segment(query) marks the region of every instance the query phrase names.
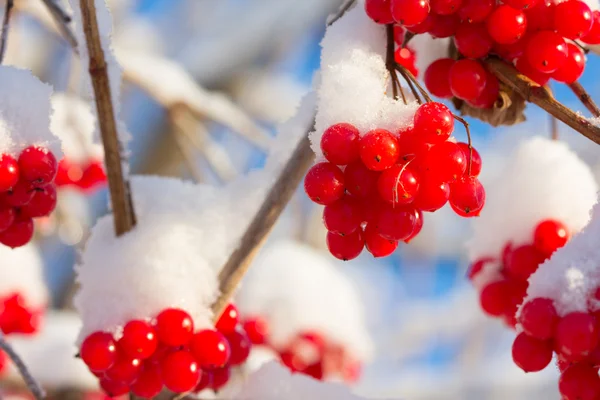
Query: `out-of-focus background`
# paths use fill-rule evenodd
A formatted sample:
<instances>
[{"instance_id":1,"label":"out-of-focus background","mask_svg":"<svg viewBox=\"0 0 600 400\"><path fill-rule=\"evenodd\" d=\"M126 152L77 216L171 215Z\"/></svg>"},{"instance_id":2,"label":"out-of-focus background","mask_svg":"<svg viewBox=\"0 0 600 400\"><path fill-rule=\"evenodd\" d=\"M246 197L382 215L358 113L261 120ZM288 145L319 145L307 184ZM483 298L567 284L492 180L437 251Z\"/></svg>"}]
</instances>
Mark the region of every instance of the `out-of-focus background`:
<instances>
[{"instance_id":1,"label":"out-of-focus background","mask_svg":"<svg viewBox=\"0 0 600 400\"><path fill-rule=\"evenodd\" d=\"M319 43L324 33L326 17L340 6L341 0L108 0L115 24L113 44L124 69L122 111L130 135L129 156L132 173L174 176L220 185L265 163L264 138L276 134L277 126L293 115L302 96L309 91L321 57ZM392 257L377 261L365 252L358 260L346 263L337 262L326 252L320 208L312 206L300 188L266 245L275 249L284 239L311 245L352 280L366 311L366 323L375 347L373 360L363 366L363 374L355 386L356 392L373 398L490 400L495 399L559 399L555 386L558 372L554 366L539 374L524 375L511 361L510 349L515 333L497 321L486 318L480 309L477 296L465 276L468 266L464 246L469 236L469 221L458 218L448 208L430 217L422 235L410 245L402 245ZM94 220L107 212L107 190L103 188L87 194L63 190L58 214L38 233L38 244L44 260L46 278L56 308L69 307L78 253ZM17 0L17 8L12 20L6 63L29 69L59 92L81 95L76 58L67 42L60 37L37 0ZM549 117L530 105L525 125L496 129L472 120L473 142L482 153L503 157L503 144L519 137L551 131ZM584 142L562 125L560 137L570 140L592 166L599 160L591 142ZM593 95L600 95L594 73L600 66L595 56L591 56L582 82ZM554 88L562 102L580 109L577 99L564 87ZM180 74L196 83L191 95L178 100L178 90L190 90ZM198 108L184 102L195 98L200 102ZM494 159L484 158L484 172Z\"/></svg>"}]
</instances>

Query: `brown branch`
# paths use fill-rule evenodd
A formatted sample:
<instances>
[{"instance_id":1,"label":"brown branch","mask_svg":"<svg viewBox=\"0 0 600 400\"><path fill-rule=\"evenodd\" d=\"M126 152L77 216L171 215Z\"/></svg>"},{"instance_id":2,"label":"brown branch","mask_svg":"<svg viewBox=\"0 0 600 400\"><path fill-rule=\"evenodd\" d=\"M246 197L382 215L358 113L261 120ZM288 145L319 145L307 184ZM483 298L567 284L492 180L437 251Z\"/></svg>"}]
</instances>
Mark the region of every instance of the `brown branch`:
<instances>
[{"instance_id":1,"label":"brown branch","mask_svg":"<svg viewBox=\"0 0 600 400\"><path fill-rule=\"evenodd\" d=\"M579 82L575 82L568 85L569 87L578 98L581 102L591 113L595 117L600 117L600 110L589 94L587 92L583 86Z\"/></svg>"},{"instance_id":2,"label":"brown branch","mask_svg":"<svg viewBox=\"0 0 600 400\"><path fill-rule=\"evenodd\" d=\"M297 187L300 183L305 173L313 162L314 156L308 137L308 132L314 127L314 119L310 128L299 142L287 163L270 189L263 203L242 237L239 246L231 255L221 270L219 277L221 294L213 306L215 321L219 318L223 311L249 267L256 254L272 229L283 210L292 197Z\"/></svg>"},{"instance_id":3,"label":"brown branch","mask_svg":"<svg viewBox=\"0 0 600 400\"><path fill-rule=\"evenodd\" d=\"M496 58L490 58L485 61L488 68L498 79L520 95L527 101L537 105L541 108L578 132L596 143L600 145L600 127L593 124L587 119L571 110L556 100L552 95L547 88L541 87L519 72L512 66Z\"/></svg>"},{"instance_id":4,"label":"brown branch","mask_svg":"<svg viewBox=\"0 0 600 400\"><path fill-rule=\"evenodd\" d=\"M82 17L82 22L89 54L89 72L93 86L99 123L105 155L105 161L114 217L115 233L119 236L131 230L135 224L135 217L128 186L124 178L121 154L121 147L118 136L107 69L107 65L101 43L94 0L80 0L80 5Z\"/></svg>"},{"instance_id":5,"label":"brown branch","mask_svg":"<svg viewBox=\"0 0 600 400\"><path fill-rule=\"evenodd\" d=\"M10 17L14 4L14 0L6 0L6 5L2 23L2 28L0 40L0 63L3 62L7 44L8 38Z\"/></svg>"}]
</instances>

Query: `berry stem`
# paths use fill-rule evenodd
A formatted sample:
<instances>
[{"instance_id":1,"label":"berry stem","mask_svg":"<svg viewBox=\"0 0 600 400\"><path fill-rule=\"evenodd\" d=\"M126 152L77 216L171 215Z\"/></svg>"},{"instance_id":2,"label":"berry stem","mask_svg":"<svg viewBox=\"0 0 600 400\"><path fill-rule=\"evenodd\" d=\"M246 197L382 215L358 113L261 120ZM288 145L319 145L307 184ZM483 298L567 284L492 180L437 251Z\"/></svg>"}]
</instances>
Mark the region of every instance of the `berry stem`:
<instances>
[{"instance_id":1,"label":"berry stem","mask_svg":"<svg viewBox=\"0 0 600 400\"><path fill-rule=\"evenodd\" d=\"M517 72L515 68L496 58L490 57L485 62L489 70L502 82L508 86L526 100L538 106L584 136L600 145L600 127L593 124L583 116L579 115L556 100L547 88L541 87L525 76Z\"/></svg>"},{"instance_id":2,"label":"berry stem","mask_svg":"<svg viewBox=\"0 0 600 400\"><path fill-rule=\"evenodd\" d=\"M14 349L6 340L4 334L0 332L0 350L4 351L8 356L17 368L21 376L25 382L29 390L33 395L36 400L41 400L45 398L45 393L41 386L31 374L23 361L19 356Z\"/></svg>"},{"instance_id":3,"label":"berry stem","mask_svg":"<svg viewBox=\"0 0 600 400\"><path fill-rule=\"evenodd\" d=\"M587 92L583 86L578 82L574 82L568 85L568 86L581 102L591 113L595 117L600 117L600 110L589 94Z\"/></svg>"},{"instance_id":4,"label":"berry stem","mask_svg":"<svg viewBox=\"0 0 600 400\"><path fill-rule=\"evenodd\" d=\"M94 0L80 0L80 5L82 17L82 23L89 53L89 72L93 85L98 116L105 156L109 188L111 196L115 231L118 236L130 231L135 225L135 215L130 195L129 187L125 180L121 155L121 144L118 139L116 123L107 70L107 65L101 43Z\"/></svg>"},{"instance_id":5,"label":"berry stem","mask_svg":"<svg viewBox=\"0 0 600 400\"><path fill-rule=\"evenodd\" d=\"M386 45L386 67L389 73L392 82L392 86L393 98L398 101L398 90L402 97L404 104L407 104L406 96L400 83L397 76L395 68L396 63L395 60L395 48L394 31L393 24L387 24L386 27L387 44Z\"/></svg>"},{"instance_id":6,"label":"berry stem","mask_svg":"<svg viewBox=\"0 0 600 400\"><path fill-rule=\"evenodd\" d=\"M463 118L453 113L453 117L464 125L466 131L467 137L467 142L469 150L469 154L467 168L467 173L470 177L471 173L471 171L473 154L472 137L471 139L470 128L469 123Z\"/></svg>"},{"instance_id":7,"label":"berry stem","mask_svg":"<svg viewBox=\"0 0 600 400\"><path fill-rule=\"evenodd\" d=\"M427 92L420 84L413 74L403 66L397 63L395 63L394 67L403 77L409 85L415 96L418 103L420 104L424 103L418 94L419 92L425 100L425 102L431 102L432 100ZM416 91L414 85L418 90L418 92Z\"/></svg>"},{"instance_id":8,"label":"berry stem","mask_svg":"<svg viewBox=\"0 0 600 400\"><path fill-rule=\"evenodd\" d=\"M0 40L0 63L3 62L7 44L8 39L9 25L11 13L14 5L14 0L7 0L4 14L3 18L1 35Z\"/></svg>"}]
</instances>

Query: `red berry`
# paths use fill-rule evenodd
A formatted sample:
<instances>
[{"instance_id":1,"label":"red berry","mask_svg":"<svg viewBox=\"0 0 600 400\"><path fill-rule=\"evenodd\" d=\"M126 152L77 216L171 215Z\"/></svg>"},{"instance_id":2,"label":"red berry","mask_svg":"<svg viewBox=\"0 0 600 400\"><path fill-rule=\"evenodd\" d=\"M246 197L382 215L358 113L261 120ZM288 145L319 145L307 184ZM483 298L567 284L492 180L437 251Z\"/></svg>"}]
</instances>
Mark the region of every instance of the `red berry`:
<instances>
[{"instance_id":1,"label":"red berry","mask_svg":"<svg viewBox=\"0 0 600 400\"><path fill-rule=\"evenodd\" d=\"M195 333L189 345L190 351L202 369L209 369L220 368L229 362L231 355L231 348L229 342L223 334L217 331L207 329Z\"/></svg>"},{"instance_id":2,"label":"red berry","mask_svg":"<svg viewBox=\"0 0 600 400\"><path fill-rule=\"evenodd\" d=\"M432 144L440 143L447 140L450 136L454 127L454 118L450 110L443 104L435 102L430 102L422 105L418 108L414 116L414 131L420 138L424 142Z\"/></svg>"},{"instance_id":3,"label":"red berry","mask_svg":"<svg viewBox=\"0 0 600 400\"><path fill-rule=\"evenodd\" d=\"M455 143L447 141L432 147L426 156L426 162L428 167L427 172L428 176L439 182L453 182L464 175L467 167L467 160L463 150Z\"/></svg>"},{"instance_id":4,"label":"red berry","mask_svg":"<svg viewBox=\"0 0 600 400\"><path fill-rule=\"evenodd\" d=\"M199 382L192 392L197 393L198 393L207 388L210 386L212 379L212 375L211 371L203 371L201 378Z\"/></svg>"},{"instance_id":5,"label":"red berry","mask_svg":"<svg viewBox=\"0 0 600 400\"><path fill-rule=\"evenodd\" d=\"M103 378L100 381L100 386L105 393L111 398L121 396L129 393L129 385L121 382L118 382Z\"/></svg>"},{"instance_id":6,"label":"red berry","mask_svg":"<svg viewBox=\"0 0 600 400\"><path fill-rule=\"evenodd\" d=\"M34 233L34 224L31 218L18 215L10 227L0 233L0 243L12 248L15 248L23 246L31 241Z\"/></svg>"},{"instance_id":7,"label":"red berry","mask_svg":"<svg viewBox=\"0 0 600 400\"><path fill-rule=\"evenodd\" d=\"M545 258L544 255L539 252L535 246L531 245L524 245L513 249L513 250L508 258L508 262L505 267L510 275L516 279L527 280L531 274L535 272L540 264L544 262Z\"/></svg>"},{"instance_id":8,"label":"red berry","mask_svg":"<svg viewBox=\"0 0 600 400\"><path fill-rule=\"evenodd\" d=\"M43 187L35 188L33 191L33 196L29 202L21 208L23 214L33 218L48 216L55 209L57 202L57 195L55 186L51 184Z\"/></svg>"},{"instance_id":9,"label":"red berry","mask_svg":"<svg viewBox=\"0 0 600 400\"><path fill-rule=\"evenodd\" d=\"M14 207L21 207L29 203L32 199L35 193L35 189L30 183L26 181L20 180L13 188L3 194L3 201L7 204Z\"/></svg>"},{"instance_id":10,"label":"red berry","mask_svg":"<svg viewBox=\"0 0 600 400\"><path fill-rule=\"evenodd\" d=\"M512 348L512 357L515 364L525 372L537 372L542 370L549 365L552 359L553 351L552 342L538 339L531 337L524 333L520 333L514 340Z\"/></svg>"},{"instance_id":11,"label":"red berry","mask_svg":"<svg viewBox=\"0 0 600 400\"><path fill-rule=\"evenodd\" d=\"M394 20L391 11L391 0L365 0L365 9L366 13L371 19L377 23L382 24L389 24L395 21Z\"/></svg>"},{"instance_id":12,"label":"red berry","mask_svg":"<svg viewBox=\"0 0 600 400\"><path fill-rule=\"evenodd\" d=\"M474 24L464 22L458 26L454 39L454 42L458 51L464 56L468 58L480 58L486 56L492 48L494 42L488 32L486 25L482 23Z\"/></svg>"},{"instance_id":13,"label":"red berry","mask_svg":"<svg viewBox=\"0 0 600 400\"><path fill-rule=\"evenodd\" d=\"M398 241L407 239L414 231L416 224L416 219L414 209L409 207L395 208L389 206L379 209L376 227L380 235L387 239Z\"/></svg>"},{"instance_id":14,"label":"red berry","mask_svg":"<svg viewBox=\"0 0 600 400\"><path fill-rule=\"evenodd\" d=\"M399 156L398 141L396 137L389 131L382 129L377 129L369 132L360 139L360 156L365 166L372 171L382 171L394 165Z\"/></svg>"},{"instance_id":15,"label":"red berry","mask_svg":"<svg viewBox=\"0 0 600 400\"><path fill-rule=\"evenodd\" d=\"M584 53L579 46L569 42L567 44L568 52L568 56L564 64L552 74L552 78L560 82L569 84L578 80L584 72L586 61Z\"/></svg>"},{"instance_id":16,"label":"red berry","mask_svg":"<svg viewBox=\"0 0 600 400\"><path fill-rule=\"evenodd\" d=\"M229 303L223 312L216 324L215 327L217 330L223 333L227 333L235 330L238 324L239 320L239 313L236 306L232 303Z\"/></svg>"},{"instance_id":17,"label":"red berry","mask_svg":"<svg viewBox=\"0 0 600 400\"><path fill-rule=\"evenodd\" d=\"M252 344L260 345L265 343L266 345L269 334L269 327L268 322L264 319L257 316L246 320L243 325L243 327L250 340Z\"/></svg>"},{"instance_id":18,"label":"red berry","mask_svg":"<svg viewBox=\"0 0 600 400\"><path fill-rule=\"evenodd\" d=\"M361 160L348 164L344 170L344 181L346 189L351 195L360 198L364 198L374 191L376 187L379 174L368 169Z\"/></svg>"},{"instance_id":19,"label":"red berry","mask_svg":"<svg viewBox=\"0 0 600 400\"><path fill-rule=\"evenodd\" d=\"M532 67L528 60L526 56L522 56L516 60L515 66L519 72L520 72L536 83L541 86L545 85L550 79L551 75L540 71Z\"/></svg>"},{"instance_id":20,"label":"red berry","mask_svg":"<svg viewBox=\"0 0 600 400\"><path fill-rule=\"evenodd\" d=\"M521 310L518 320L522 327L524 332L530 336L535 338L544 340L553 338L556 327L559 321L557 313L552 300L547 298L535 298L524 304Z\"/></svg>"},{"instance_id":21,"label":"red berry","mask_svg":"<svg viewBox=\"0 0 600 400\"><path fill-rule=\"evenodd\" d=\"M156 365L146 364L135 382L130 387L133 394L140 397L150 399L155 397L162 391L163 385L159 367Z\"/></svg>"},{"instance_id":22,"label":"red berry","mask_svg":"<svg viewBox=\"0 0 600 400\"><path fill-rule=\"evenodd\" d=\"M89 335L82 343L80 351L80 356L89 369L93 371L105 371L114 365L117 360L117 348L114 340L112 334L104 332L96 332Z\"/></svg>"},{"instance_id":23,"label":"red berry","mask_svg":"<svg viewBox=\"0 0 600 400\"><path fill-rule=\"evenodd\" d=\"M377 228L373 225L369 224L366 228L364 233L365 241L365 246L370 253L376 258L382 257L386 257L393 253L397 249L398 245L398 241L391 240L384 238L378 233Z\"/></svg>"},{"instance_id":24,"label":"red berry","mask_svg":"<svg viewBox=\"0 0 600 400\"><path fill-rule=\"evenodd\" d=\"M243 332L239 331L235 331L226 335L226 338L231 348L231 355L229 365L234 366L239 365L245 362L249 356L252 344L248 336Z\"/></svg>"},{"instance_id":25,"label":"red berry","mask_svg":"<svg viewBox=\"0 0 600 400\"><path fill-rule=\"evenodd\" d=\"M105 377L111 381L124 383L128 385L134 382L140 374L142 369L142 362L138 359L121 356L118 356L117 360L113 366L106 371Z\"/></svg>"},{"instance_id":26,"label":"red berry","mask_svg":"<svg viewBox=\"0 0 600 400\"><path fill-rule=\"evenodd\" d=\"M0 154L0 192L4 192L10 189L18 182L19 178L19 169L17 161L9 154Z\"/></svg>"},{"instance_id":27,"label":"red berry","mask_svg":"<svg viewBox=\"0 0 600 400\"><path fill-rule=\"evenodd\" d=\"M437 14L442 15L448 15L457 12L460 8L464 0L430 0L431 6L432 11Z\"/></svg>"},{"instance_id":28,"label":"red berry","mask_svg":"<svg viewBox=\"0 0 600 400\"><path fill-rule=\"evenodd\" d=\"M458 12L458 16L464 21L471 23L475 23L484 21L493 10L496 4L495 0L463 0L463 3L461 7Z\"/></svg>"},{"instance_id":29,"label":"red berry","mask_svg":"<svg viewBox=\"0 0 600 400\"><path fill-rule=\"evenodd\" d=\"M413 229L413 231L407 238L403 240L406 244L410 243L421 231L424 225L424 223L423 214L421 210L415 209L413 211L415 221L415 225Z\"/></svg>"},{"instance_id":30,"label":"red berry","mask_svg":"<svg viewBox=\"0 0 600 400\"><path fill-rule=\"evenodd\" d=\"M493 107L498 99L500 91L500 87L498 79L490 72L486 71L487 75L486 83L483 92L475 99L469 101L469 104L477 108L488 109Z\"/></svg>"},{"instance_id":31,"label":"red berry","mask_svg":"<svg viewBox=\"0 0 600 400\"><path fill-rule=\"evenodd\" d=\"M455 15L444 15L430 14L429 18L427 18L431 20L431 26L428 31L431 36L435 38L447 38L455 35L457 29L460 24L459 18Z\"/></svg>"},{"instance_id":32,"label":"red berry","mask_svg":"<svg viewBox=\"0 0 600 400\"><path fill-rule=\"evenodd\" d=\"M409 32L415 34L420 34L427 33L432 27L433 18L432 20L432 14L429 14L426 19L422 22L418 24L410 26L405 26L405 29Z\"/></svg>"},{"instance_id":33,"label":"red berry","mask_svg":"<svg viewBox=\"0 0 600 400\"><path fill-rule=\"evenodd\" d=\"M345 123L340 123L327 128L324 132L320 143L321 149L326 159L332 163L338 165L346 165L358 159L359 157L359 131L353 125Z\"/></svg>"},{"instance_id":34,"label":"red berry","mask_svg":"<svg viewBox=\"0 0 600 400\"><path fill-rule=\"evenodd\" d=\"M554 32L548 31L541 31L532 35L527 45L525 54L530 65L535 69L543 73L551 73L562 67L566 62L568 55L568 48L565 41L562 36Z\"/></svg>"},{"instance_id":35,"label":"red berry","mask_svg":"<svg viewBox=\"0 0 600 400\"><path fill-rule=\"evenodd\" d=\"M153 355L156 350L158 345L158 341L156 333L150 323L142 320L132 320L125 325L123 331L123 335L118 342L119 348L130 357L144 360Z\"/></svg>"},{"instance_id":36,"label":"red berry","mask_svg":"<svg viewBox=\"0 0 600 400\"><path fill-rule=\"evenodd\" d=\"M523 55L529 38L528 34L525 34L521 39L514 43L510 44L504 44L494 43L493 50L491 51L507 61L512 63L515 59Z\"/></svg>"},{"instance_id":37,"label":"red berry","mask_svg":"<svg viewBox=\"0 0 600 400\"><path fill-rule=\"evenodd\" d=\"M325 207L323 211L323 222L328 231L341 235L348 235L359 229L363 220L362 205L358 200L349 196L345 196L336 202Z\"/></svg>"},{"instance_id":38,"label":"red berry","mask_svg":"<svg viewBox=\"0 0 600 400\"><path fill-rule=\"evenodd\" d=\"M429 0L391 0L391 6L392 16L396 22L409 27L422 23L427 17L430 11L430 7Z\"/></svg>"},{"instance_id":39,"label":"red berry","mask_svg":"<svg viewBox=\"0 0 600 400\"><path fill-rule=\"evenodd\" d=\"M448 201L450 193L449 184L434 178L426 178L421 180L419 192L412 205L416 208L423 211L432 212L442 208Z\"/></svg>"},{"instance_id":40,"label":"red berry","mask_svg":"<svg viewBox=\"0 0 600 400\"><path fill-rule=\"evenodd\" d=\"M494 41L501 44L511 44L517 42L525 33L527 25L527 21L524 12L507 5L500 5L490 15L487 20L487 29L489 34Z\"/></svg>"},{"instance_id":41,"label":"red berry","mask_svg":"<svg viewBox=\"0 0 600 400\"><path fill-rule=\"evenodd\" d=\"M45 185L53 181L56 175L58 167L57 161L52 152L45 148L34 146L30 146L23 150L20 155L18 160L20 173L21 178L27 181L35 184L41 186Z\"/></svg>"},{"instance_id":42,"label":"red berry","mask_svg":"<svg viewBox=\"0 0 600 400\"><path fill-rule=\"evenodd\" d=\"M344 176L342 171L336 166L328 162L322 162L311 167L306 176L304 182L304 188L307 195L313 202L324 205L331 204L340 199L344 193Z\"/></svg>"},{"instance_id":43,"label":"red berry","mask_svg":"<svg viewBox=\"0 0 600 400\"><path fill-rule=\"evenodd\" d=\"M569 366L561 375L559 379L559 390L564 400L597 400L600 395L600 380L597 369L590 365L585 363L580 363Z\"/></svg>"},{"instance_id":44,"label":"red berry","mask_svg":"<svg viewBox=\"0 0 600 400\"><path fill-rule=\"evenodd\" d=\"M481 173L482 163L481 156L474 147L469 148L468 143L460 142L459 141L458 145L464 153L467 161L466 174L469 176L477 176ZM470 167L470 171L469 168L469 157L471 161Z\"/></svg>"},{"instance_id":45,"label":"red berry","mask_svg":"<svg viewBox=\"0 0 600 400\"><path fill-rule=\"evenodd\" d=\"M465 176L455 182L450 184L450 196L449 200L452 208L458 215L465 217L475 217L479 215L485 203L485 191L482 185L476 177L469 176Z\"/></svg>"},{"instance_id":46,"label":"red berry","mask_svg":"<svg viewBox=\"0 0 600 400\"><path fill-rule=\"evenodd\" d=\"M418 77L419 71L416 66L416 53L411 48L407 47L401 47L396 50L394 57L396 62L404 67L409 71L416 77Z\"/></svg>"},{"instance_id":47,"label":"red berry","mask_svg":"<svg viewBox=\"0 0 600 400\"><path fill-rule=\"evenodd\" d=\"M472 263L468 271L467 276L469 280L473 281L476 276L482 271L486 264L491 263L495 261L495 259L490 257L487 257L479 259Z\"/></svg>"},{"instance_id":48,"label":"red berry","mask_svg":"<svg viewBox=\"0 0 600 400\"><path fill-rule=\"evenodd\" d=\"M539 0L537 4L528 9L524 10L527 19L528 31L535 32L545 30L554 30L554 16L555 4L554 0Z\"/></svg>"},{"instance_id":49,"label":"red berry","mask_svg":"<svg viewBox=\"0 0 600 400\"><path fill-rule=\"evenodd\" d=\"M170 390L176 393L184 393L192 391L198 383L202 372L197 362L189 352L183 351L175 351L165 356L160 363L160 371L162 380L165 386Z\"/></svg>"},{"instance_id":50,"label":"red berry","mask_svg":"<svg viewBox=\"0 0 600 400\"><path fill-rule=\"evenodd\" d=\"M212 390L217 391L224 387L228 382L230 378L231 374L231 367L227 366L222 368L210 371L210 384L209 386Z\"/></svg>"},{"instance_id":51,"label":"red berry","mask_svg":"<svg viewBox=\"0 0 600 400\"><path fill-rule=\"evenodd\" d=\"M508 288L509 284L508 280L504 279L488 283L483 289L480 294L480 304L483 310L489 315L498 317L503 315L509 306L510 304L510 294Z\"/></svg>"},{"instance_id":52,"label":"red berry","mask_svg":"<svg viewBox=\"0 0 600 400\"><path fill-rule=\"evenodd\" d=\"M455 63L450 70L450 85L452 92L456 97L469 101L475 100L483 93L487 80L487 75L486 71L478 61L467 59L463 59L456 62Z\"/></svg>"},{"instance_id":53,"label":"red berry","mask_svg":"<svg viewBox=\"0 0 600 400\"><path fill-rule=\"evenodd\" d=\"M503 0L503 3L515 8L520 9L527 9L533 7L538 4L540 0Z\"/></svg>"},{"instance_id":54,"label":"red berry","mask_svg":"<svg viewBox=\"0 0 600 400\"><path fill-rule=\"evenodd\" d=\"M327 245L330 252L333 256L341 260L346 261L351 260L359 256L364 247L364 243L362 231L361 229L357 229L356 231L348 235L342 236L328 231L326 242L327 240Z\"/></svg>"},{"instance_id":55,"label":"red berry","mask_svg":"<svg viewBox=\"0 0 600 400\"><path fill-rule=\"evenodd\" d=\"M565 245L569 239L569 232L567 227L559 221L549 219L541 222L536 226L534 234L534 246L546 257L550 256L555 251Z\"/></svg>"},{"instance_id":56,"label":"red berry","mask_svg":"<svg viewBox=\"0 0 600 400\"><path fill-rule=\"evenodd\" d=\"M169 346L177 346L186 345L192 337L194 330L194 325L191 316L184 310L173 308L168 308L161 312L156 318L156 332L158 339L160 342Z\"/></svg>"},{"instance_id":57,"label":"red berry","mask_svg":"<svg viewBox=\"0 0 600 400\"><path fill-rule=\"evenodd\" d=\"M582 312L573 312L564 316L557 325L555 337L556 348L558 353L566 360L575 362L583 359L597 346L599 333L595 318L590 314Z\"/></svg>"},{"instance_id":58,"label":"red berry","mask_svg":"<svg viewBox=\"0 0 600 400\"><path fill-rule=\"evenodd\" d=\"M413 172L409 164L399 164L381 173L378 182L378 193L383 200L393 205L403 204L407 204L412 202L417 194L419 187L419 182L417 177Z\"/></svg>"},{"instance_id":59,"label":"red berry","mask_svg":"<svg viewBox=\"0 0 600 400\"><path fill-rule=\"evenodd\" d=\"M454 63L454 60L449 58L442 58L444 59L439 59L430 64L425 73L423 78L428 91L433 95L442 98L452 98L452 93L450 89L449 78L449 73L450 69Z\"/></svg>"},{"instance_id":60,"label":"red berry","mask_svg":"<svg viewBox=\"0 0 600 400\"><path fill-rule=\"evenodd\" d=\"M0 232L2 232L9 228L13 223L15 219L16 214L14 208L10 207L3 207L5 208L0 208Z\"/></svg>"},{"instance_id":61,"label":"red berry","mask_svg":"<svg viewBox=\"0 0 600 400\"><path fill-rule=\"evenodd\" d=\"M576 0L569 0L556 5L554 16L554 27L557 33L568 39L578 39L588 34L592 28L593 22L592 12L589 6L584 1Z\"/></svg>"},{"instance_id":62,"label":"red berry","mask_svg":"<svg viewBox=\"0 0 600 400\"><path fill-rule=\"evenodd\" d=\"M581 41L587 44L600 44L600 11L594 10L592 13L593 24L589 33L581 38Z\"/></svg>"},{"instance_id":63,"label":"red berry","mask_svg":"<svg viewBox=\"0 0 600 400\"><path fill-rule=\"evenodd\" d=\"M83 170L81 177L77 183L79 187L85 190L91 189L100 185L107 182L107 178L106 174L104 170L103 163L99 161L95 161L87 165Z\"/></svg>"}]
</instances>

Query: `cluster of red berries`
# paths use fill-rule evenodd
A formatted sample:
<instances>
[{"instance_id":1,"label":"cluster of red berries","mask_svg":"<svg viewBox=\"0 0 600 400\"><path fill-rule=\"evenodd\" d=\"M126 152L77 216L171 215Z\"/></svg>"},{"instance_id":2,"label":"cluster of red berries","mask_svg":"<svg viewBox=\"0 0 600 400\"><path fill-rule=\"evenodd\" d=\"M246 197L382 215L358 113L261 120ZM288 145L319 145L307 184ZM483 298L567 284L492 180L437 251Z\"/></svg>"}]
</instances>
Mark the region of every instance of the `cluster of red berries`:
<instances>
[{"instance_id":1,"label":"cluster of red berries","mask_svg":"<svg viewBox=\"0 0 600 400\"><path fill-rule=\"evenodd\" d=\"M333 378L341 378L347 382L356 382L360 376L361 370L361 364L348 355L347 351L341 346L317 332L312 331L300 332L288 343L284 347L279 347L272 344L269 338L269 325L263 317L250 317L245 320L244 327L250 339L254 345L266 346L278 354L281 363L295 373L301 373L312 377L318 380Z\"/></svg>"},{"instance_id":2,"label":"cluster of red berries","mask_svg":"<svg viewBox=\"0 0 600 400\"><path fill-rule=\"evenodd\" d=\"M553 252L565 245L569 238L569 232L565 225L555 220L549 219L541 222L535 227L532 242L515 247L510 242L505 246L500 259L489 257L475 261L470 268L469 275L470 280L476 279L479 273L489 264L500 263L498 273L491 281L486 283L480 293L480 305L485 313L494 317L502 318L507 325L514 328L517 322L516 317L517 308L522 304L528 285L528 279L546 259L550 258Z\"/></svg>"},{"instance_id":3,"label":"cluster of red berries","mask_svg":"<svg viewBox=\"0 0 600 400\"><path fill-rule=\"evenodd\" d=\"M403 66L409 71L416 77L420 76L419 75L419 71L416 65L417 55L415 51L412 47L408 46L404 46L405 35L406 31L402 26L398 25L394 25L394 37L396 45L395 55L395 61L399 64Z\"/></svg>"},{"instance_id":4,"label":"cluster of red berries","mask_svg":"<svg viewBox=\"0 0 600 400\"><path fill-rule=\"evenodd\" d=\"M28 243L34 235L34 218L47 216L54 210L57 200L54 180L57 173L57 161L51 151L41 146L31 146L24 149L16 160L11 154L0 154L0 243L12 248L20 247Z\"/></svg>"},{"instance_id":5,"label":"cluster of red berries","mask_svg":"<svg viewBox=\"0 0 600 400\"><path fill-rule=\"evenodd\" d=\"M107 178L102 161L96 160L88 161L83 163L70 161L69 159L64 158L59 162L58 171L55 182L57 187L64 187L68 186L77 188L82 191L87 192L105 184L107 182Z\"/></svg>"},{"instance_id":6,"label":"cluster of red berries","mask_svg":"<svg viewBox=\"0 0 600 400\"><path fill-rule=\"evenodd\" d=\"M591 10L585 2L580 0L505 0L501 2L494 0L365 0L367 14L378 23L388 24L393 23L400 24L414 34L429 33L436 37L452 37L460 56L458 61L447 58L438 60L431 64L425 73L424 78L427 87L432 94L442 98L457 97L478 108L490 108L496 100L499 92L498 79L486 70L480 60L490 55L494 55L514 65L522 73L542 86L552 79L565 83L574 83L582 74L585 67L585 54L575 40L590 44L600 44L600 12Z\"/></svg>"},{"instance_id":7,"label":"cluster of red berries","mask_svg":"<svg viewBox=\"0 0 600 400\"><path fill-rule=\"evenodd\" d=\"M119 396L130 392L144 398L152 398L161 392L163 387L175 393L199 392L205 389L219 390L228 382L232 368L245 362L249 355L252 343L239 323L237 308L230 304L216 324L216 329L203 329L195 332L193 320L189 314L183 310L174 308L165 309L151 322L140 320L129 321L123 328L122 335L118 339L109 332L96 332L89 335L81 345L80 356L90 370L99 378L102 389L110 396Z\"/></svg>"},{"instance_id":8,"label":"cluster of red berries","mask_svg":"<svg viewBox=\"0 0 600 400\"><path fill-rule=\"evenodd\" d=\"M456 143L449 140L454 128L454 116L444 104L431 102L420 106L415 113L412 126L393 132L382 129L374 129L362 135L352 124L340 123L325 129L320 143L321 149L327 161L316 164L308 171L303 185L309 198L316 203L324 205L323 220L328 231L327 244L332 255L341 260L350 260L358 257L364 247L375 257L389 256L397 247L399 241L408 242L419 234L423 225L423 211L433 212L441 208L448 202L458 215L465 217L478 216L485 202L485 190L477 178L481 169L481 159L478 153L466 143Z\"/></svg>"}]
</instances>

